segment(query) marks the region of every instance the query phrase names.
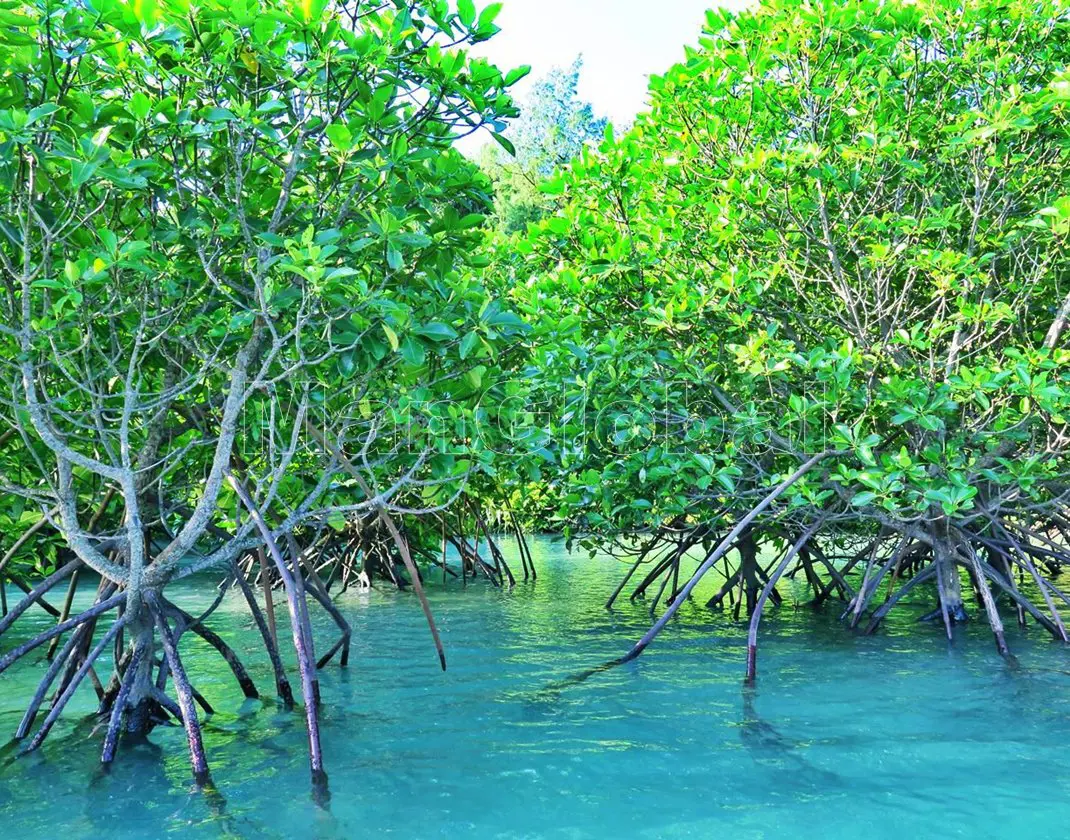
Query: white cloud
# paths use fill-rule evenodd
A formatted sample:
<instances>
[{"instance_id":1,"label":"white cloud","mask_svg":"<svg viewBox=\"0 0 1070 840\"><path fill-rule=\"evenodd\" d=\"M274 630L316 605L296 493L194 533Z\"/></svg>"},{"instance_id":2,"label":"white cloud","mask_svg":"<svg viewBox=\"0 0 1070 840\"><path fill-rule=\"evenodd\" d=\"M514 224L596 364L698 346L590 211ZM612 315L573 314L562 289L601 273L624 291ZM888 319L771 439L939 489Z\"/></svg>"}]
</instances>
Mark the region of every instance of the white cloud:
<instances>
[{"instance_id":1,"label":"white cloud","mask_svg":"<svg viewBox=\"0 0 1070 840\"><path fill-rule=\"evenodd\" d=\"M715 4L708 0L506 0L497 21L503 32L474 49L504 70L529 63L534 68L530 77L514 89L521 100L529 82L546 74L553 66L568 66L581 53L585 59L578 94L593 103L597 115L608 117L617 125L629 123L645 105L648 76L659 74L684 58L684 44L697 45L707 8ZM466 151L477 148L486 141L485 135L465 142ZM732 0L724 5L739 7L741 0Z\"/></svg>"}]
</instances>

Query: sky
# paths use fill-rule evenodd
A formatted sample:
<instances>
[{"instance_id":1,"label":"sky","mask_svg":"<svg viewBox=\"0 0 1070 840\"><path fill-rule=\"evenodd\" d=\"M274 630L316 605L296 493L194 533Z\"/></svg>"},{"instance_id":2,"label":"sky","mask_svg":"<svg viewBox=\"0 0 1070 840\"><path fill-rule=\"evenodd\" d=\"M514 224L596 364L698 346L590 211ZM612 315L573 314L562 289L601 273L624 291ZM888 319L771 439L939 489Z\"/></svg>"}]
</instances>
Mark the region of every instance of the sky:
<instances>
[{"instance_id":1,"label":"sky","mask_svg":"<svg viewBox=\"0 0 1070 840\"><path fill-rule=\"evenodd\" d=\"M528 85L557 66L566 67L581 53L585 62L578 89L580 97L592 103L597 116L606 116L617 125L629 123L645 104L648 75L661 73L684 58L684 44L697 45L707 8L718 5L739 7L739 0L618 0L506 0L496 22L502 32L475 48L504 71L523 64L532 65L532 74L513 91L521 103ZM472 138L476 148L486 140ZM487 2L477 2L479 8Z\"/></svg>"}]
</instances>

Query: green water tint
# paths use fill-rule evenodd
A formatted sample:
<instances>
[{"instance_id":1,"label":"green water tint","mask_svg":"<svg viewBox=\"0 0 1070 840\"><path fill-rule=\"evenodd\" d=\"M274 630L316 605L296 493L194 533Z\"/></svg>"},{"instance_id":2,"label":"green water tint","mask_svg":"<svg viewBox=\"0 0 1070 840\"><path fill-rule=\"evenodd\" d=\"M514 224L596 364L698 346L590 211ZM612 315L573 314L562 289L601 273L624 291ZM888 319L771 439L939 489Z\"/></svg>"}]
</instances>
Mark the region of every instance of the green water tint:
<instances>
[{"instance_id":1,"label":"green water tint","mask_svg":"<svg viewBox=\"0 0 1070 840\"><path fill-rule=\"evenodd\" d=\"M997 657L983 619L958 630L950 648L940 626L917 626L912 618L931 607L926 595L891 619L878 637L854 637L836 621L840 605L816 613L804 605L768 610L760 638L759 684L752 694L744 691L745 629L701 608L697 598L639 660L562 688L562 679L624 653L650 624L649 610L624 598L612 614L602 607L626 568L612 559L569 556L557 542L534 542L539 581L508 591L429 579L429 595L446 644L450 670L442 674L415 597L395 592L348 593L338 601L354 629L352 664L323 670L323 736L332 797L326 810L315 806L309 792L306 738L301 715L268 702L244 701L223 661L199 639L184 638L183 651L191 678L218 711L203 727L217 792L206 794L193 789L182 729L160 727L142 744L123 743L111 773L100 772L100 732L92 736L95 696L86 686L40 752L13 761L10 746L0 754L0 824L9 838L241 837L646 838L1066 837L1070 823L1070 654L1035 628L1024 634L1008 620L1009 640L1021 664L1012 671ZM263 694L272 691L271 670L241 598L229 596L211 625L239 651ZM13 732L41 669L23 664L0 677L0 732ZM211 602L211 588L192 585L173 596L190 612ZM334 640L332 622L315 612L319 648ZM40 611L17 632L47 625Z\"/></svg>"}]
</instances>

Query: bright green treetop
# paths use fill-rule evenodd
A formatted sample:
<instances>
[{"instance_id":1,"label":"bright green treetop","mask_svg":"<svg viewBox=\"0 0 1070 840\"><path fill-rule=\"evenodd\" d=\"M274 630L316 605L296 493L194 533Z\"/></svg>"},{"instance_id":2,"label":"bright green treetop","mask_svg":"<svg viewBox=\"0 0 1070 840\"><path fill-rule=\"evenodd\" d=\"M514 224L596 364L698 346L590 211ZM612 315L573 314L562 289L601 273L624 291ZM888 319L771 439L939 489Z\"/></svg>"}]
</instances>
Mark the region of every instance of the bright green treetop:
<instances>
[{"instance_id":1,"label":"bright green treetop","mask_svg":"<svg viewBox=\"0 0 1070 840\"><path fill-rule=\"evenodd\" d=\"M587 525L623 530L685 516L700 521L731 520L811 454L839 451L780 501L781 510L803 522L824 515L914 532L945 516L973 530L1005 517L1045 518L1064 492L1068 354L1062 341L1067 316L1070 218L1070 135L1068 131L1070 23L1063 3L767 3L742 14L712 13L699 48L652 84L653 107L625 137L588 152L543 189L564 197L565 208L521 244L533 277L519 295L553 340L542 354L548 390L564 382L588 410L565 421L562 439L585 442L561 451L573 490L566 503L585 511Z\"/></svg>"},{"instance_id":2,"label":"bright green treetop","mask_svg":"<svg viewBox=\"0 0 1070 840\"><path fill-rule=\"evenodd\" d=\"M59 505L58 524L86 563L121 574L79 531L106 486L123 501L107 527L146 528L160 549L156 562L161 577L212 529L232 529L235 501L222 477L236 469L260 487L260 502L284 531L316 510L334 520L370 503L305 429L309 420L361 464L372 487L386 499L422 507L441 503L491 456L469 432L480 394L495 384L496 354L522 326L480 283L480 226L488 206L486 178L450 146L457 135L516 113L501 73L464 47L495 34L496 4L479 14L470 3L340 3L238 4L96 0L88 3L10 3L0 10L0 268L3 279L0 334L5 416L21 433L4 441L20 469L2 477L45 509ZM256 538L249 523L206 562L222 559Z\"/></svg>"}]
</instances>

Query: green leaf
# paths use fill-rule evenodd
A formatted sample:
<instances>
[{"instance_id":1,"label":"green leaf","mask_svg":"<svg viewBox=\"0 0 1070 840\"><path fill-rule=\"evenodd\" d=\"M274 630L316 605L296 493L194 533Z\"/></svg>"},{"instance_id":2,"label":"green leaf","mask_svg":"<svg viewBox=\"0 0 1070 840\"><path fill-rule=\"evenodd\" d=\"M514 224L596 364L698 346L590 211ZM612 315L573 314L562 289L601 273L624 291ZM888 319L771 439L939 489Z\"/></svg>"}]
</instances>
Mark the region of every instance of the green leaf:
<instances>
[{"instance_id":1,"label":"green leaf","mask_svg":"<svg viewBox=\"0 0 1070 840\"><path fill-rule=\"evenodd\" d=\"M146 94L141 91L136 91L130 99L129 107L134 116L142 120L146 118L150 112L152 107L151 101Z\"/></svg>"},{"instance_id":2,"label":"green leaf","mask_svg":"<svg viewBox=\"0 0 1070 840\"><path fill-rule=\"evenodd\" d=\"M477 29L481 31L487 30L493 25L495 20L502 10L503 3L499 2L495 2L485 7L479 16Z\"/></svg>"},{"instance_id":3,"label":"green leaf","mask_svg":"<svg viewBox=\"0 0 1070 840\"><path fill-rule=\"evenodd\" d=\"M399 234L392 240L410 248L422 248L426 247L432 243L431 237L423 233L413 232Z\"/></svg>"},{"instance_id":4,"label":"green leaf","mask_svg":"<svg viewBox=\"0 0 1070 840\"><path fill-rule=\"evenodd\" d=\"M339 123L333 123L326 128L326 133L328 138L334 147L340 151L345 152L349 151L352 147L353 140L351 131L345 124Z\"/></svg>"},{"instance_id":5,"label":"green leaf","mask_svg":"<svg viewBox=\"0 0 1070 840\"><path fill-rule=\"evenodd\" d=\"M516 157L516 150L513 143L498 132L491 132L493 137L507 152L514 157Z\"/></svg>"},{"instance_id":6,"label":"green leaf","mask_svg":"<svg viewBox=\"0 0 1070 840\"><path fill-rule=\"evenodd\" d=\"M331 269L324 274L325 279L334 280L339 280L344 278L358 275L359 273L356 269L346 266L339 266Z\"/></svg>"},{"instance_id":7,"label":"green leaf","mask_svg":"<svg viewBox=\"0 0 1070 840\"><path fill-rule=\"evenodd\" d=\"M326 0L300 0L299 4L302 22L309 24L318 23L322 18L324 10L326 6Z\"/></svg>"},{"instance_id":8,"label":"green leaf","mask_svg":"<svg viewBox=\"0 0 1070 840\"><path fill-rule=\"evenodd\" d=\"M469 332L460 343L459 352L460 358L463 360L467 359L474 349L480 345L480 336L475 332Z\"/></svg>"},{"instance_id":9,"label":"green leaf","mask_svg":"<svg viewBox=\"0 0 1070 840\"><path fill-rule=\"evenodd\" d=\"M411 365L415 367L419 367L423 365L425 358L425 350L422 344L411 336L406 336L401 343L400 350L402 357Z\"/></svg>"},{"instance_id":10,"label":"green leaf","mask_svg":"<svg viewBox=\"0 0 1070 840\"><path fill-rule=\"evenodd\" d=\"M851 502L852 506L861 507L869 505L876 499L877 495L876 493L869 491L858 492L852 499Z\"/></svg>"},{"instance_id":11,"label":"green leaf","mask_svg":"<svg viewBox=\"0 0 1070 840\"><path fill-rule=\"evenodd\" d=\"M59 110L59 106L52 103L46 103L30 110L28 116L27 125L33 124Z\"/></svg>"},{"instance_id":12,"label":"green leaf","mask_svg":"<svg viewBox=\"0 0 1070 840\"><path fill-rule=\"evenodd\" d=\"M338 355L338 369L340 374L347 379L352 377L356 369L355 358L352 350Z\"/></svg>"},{"instance_id":13,"label":"green leaf","mask_svg":"<svg viewBox=\"0 0 1070 840\"><path fill-rule=\"evenodd\" d=\"M482 387L484 375L488 369L483 365L478 365L465 374L465 383L472 389L478 389Z\"/></svg>"},{"instance_id":14,"label":"green leaf","mask_svg":"<svg viewBox=\"0 0 1070 840\"><path fill-rule=\"evenodd\" d=\"M397 352L399 348L399 340L397 334L390 326L383 322L382 328L388 340L393 351Z\"/></svg>"},{"instance_id":15,"label":"green leaf","mask_svg":"<svg viewBox=\"0 0 1070 840\"><path fill-rule=\"evenodd\" d=\"M224 122L233 121L237 119L233 112L225 108L213 107L208 109L205 115L205 119L210 122Z\"/></svg>"},{"instance_id":16,"label":"green leaf","mask_svg":"<svg viewBox=\"0 0 1070 840\"><path fill-rule=\"evenodd\" d=\"M448 341L457 337L456 331L445 323L435 322L414 328L413 332L436 342Z\"/></svg>"},{"instance_id":17,"label":"green leaf","mask_svg":"<svg viewBox=\"0 0 1070 840\"><path fill-rule=\"evenodd\" d=\"M72 184L76 187L80 187L86 183L92 178L100 163L94 162L71 161Z\"/></svg>"},{"instance_id":18,"label":"green leaf","mask_svg":"<svg viewBox=\"0 0 1070 840\"><path fill-rule=\"evenodd\" d=\"M721 470L716 473L714 477L723 488L730 493L734 493L736 489L736 484L732 477L725 470Z\"/></svg>"},{"instance_id":19,"label":"green leaf","mask_svg":"<svg viewBox=\"0 0 1070 840\"><path fill-rule=\"evenodd\" d=\"M472 213L464 216L458 222L457 227L461 229L465 229L477 227L483 224L487 217L482 214L476 213Z\"/></svg>"},{"instance_id":20,"label":"green leaf","mask_svg":"<svg viewBox=\"0 0 1070 840\"><path fill-rule=\"evenodd\" d=\"M504 86L509 87L515 84L530 74L532 67L529 65L523 65L509 71L506 75L504 81Z\"/></svg>"},{"instance_id":21,"label":"green leaf","mask_svg":"<svg viewBox=\"0 0 1070 840\"><path fill-rule=\"evenodd\" d=\"M58 290L67 290L68 286L65 284L55 279L49 278L41 278L33 281L32 286L35 288L48 288Z\"/></svg>"},{"instance_id":22,"label":"green leaf","mask_svg":"<svg viewBox=\"0 0 1070 840\"><path fill-rule=\"evenodd\" d=\"M565 183L564 176L559 176L547 179L543 181L539 184L539 191L544 194L549 195L562 195L565 191Z\"/></svg>"},{"instance_id":23,"label":"green leaf","mask_svg":"<svg viewBox=\"0 0 1070 840\"><path fill-rule=\"evenodd\" d=\"M476 10L474 0L458 0L458 15L463 25L468 28L472 27L476 20Z\"/></svg>"},{"instance_id":24,"label":"green leaf","mask_svg":"<svg viewBox=\"0 0 1070 840\"><path fill-rule=\"evenodd\" d=\"M513 313L507 312L498 312L486 318L486 323L491 326L499 328L506 328L514 331L522 329L526 326L525 322Z\"/></svg>"}]
</instances>

